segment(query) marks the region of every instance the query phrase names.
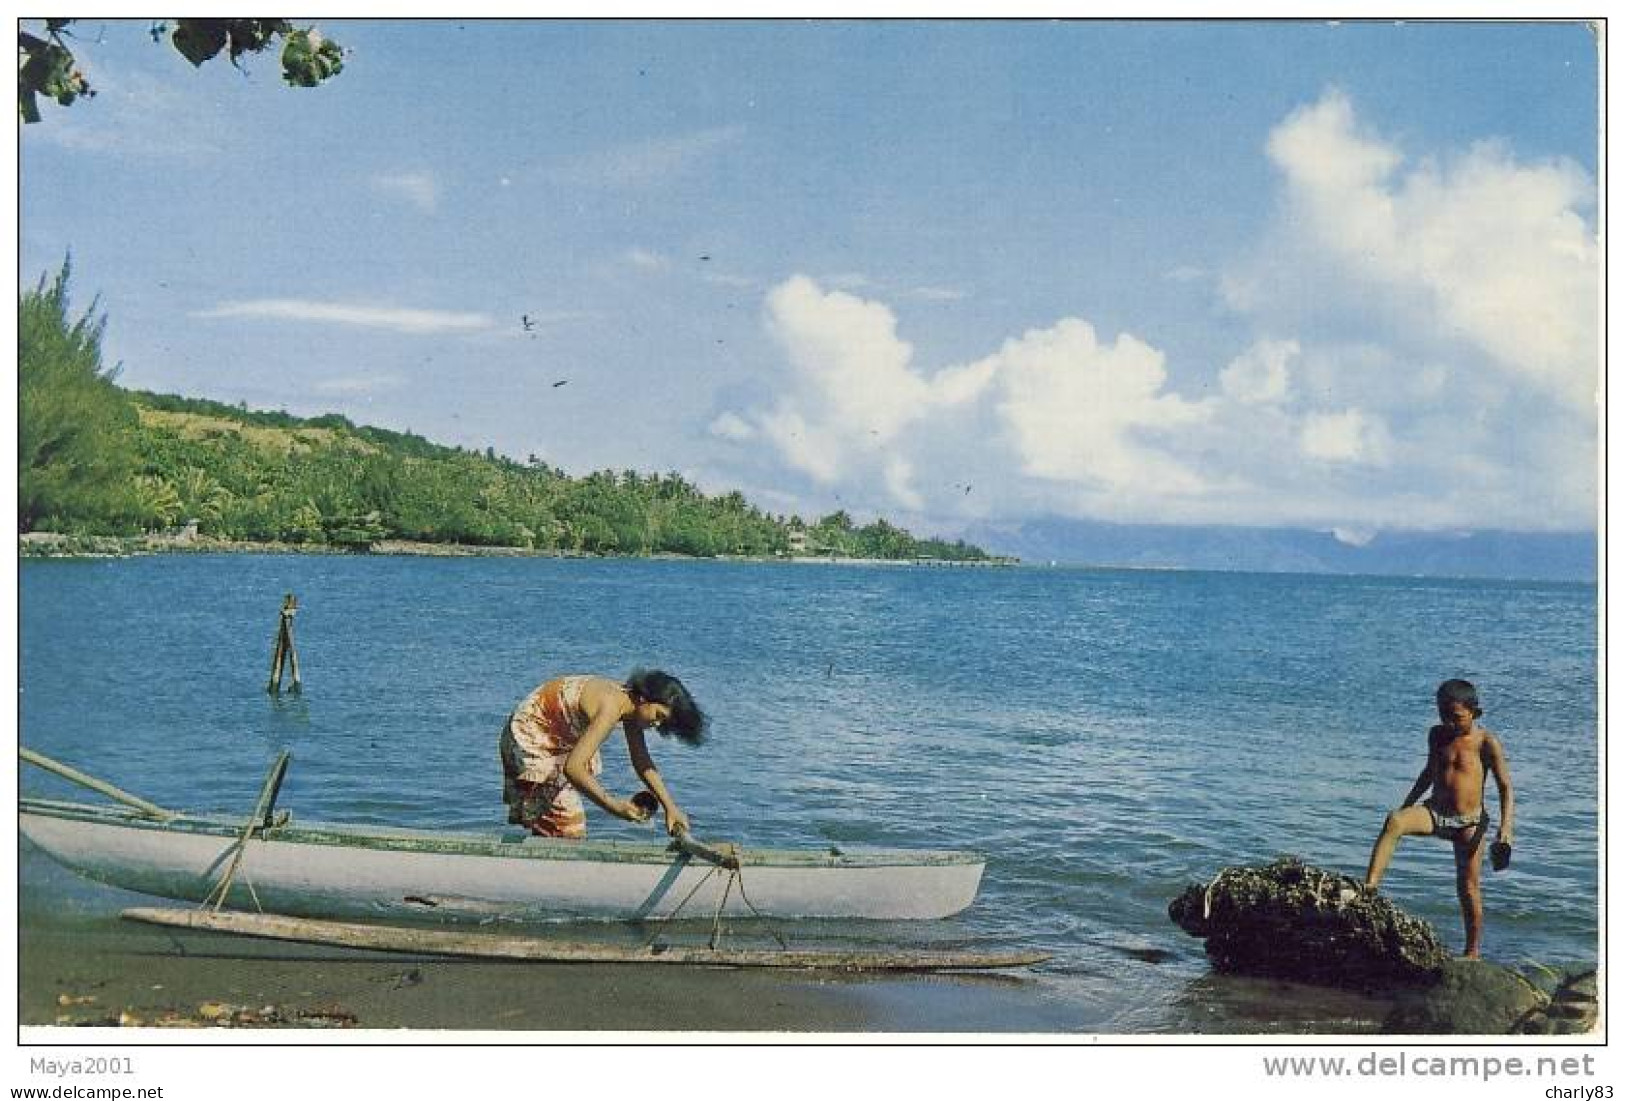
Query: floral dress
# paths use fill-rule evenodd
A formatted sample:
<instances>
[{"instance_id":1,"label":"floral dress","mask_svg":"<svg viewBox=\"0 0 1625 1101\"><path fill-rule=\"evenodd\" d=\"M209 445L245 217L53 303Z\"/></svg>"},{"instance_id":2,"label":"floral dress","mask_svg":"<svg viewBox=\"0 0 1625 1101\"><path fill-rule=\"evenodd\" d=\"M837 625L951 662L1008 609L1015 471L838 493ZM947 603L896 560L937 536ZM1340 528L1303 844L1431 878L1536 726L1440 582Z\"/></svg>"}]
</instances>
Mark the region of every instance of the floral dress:
<instances>
[{"instance_id":1,"label":"floral dress","mask_svg":"<svg viewBox=\"0 0 1625 1101\"><path fill-rule=\"evenodd\" d=\"M510 823L524 825L535 835L568 838L585 838L587 831L585 808L581 796L565 775L565 761L591 722L579 703L588 676L569 676L547 682L533 691L515 708L504 726L499 743L503 772L503 798ZM595 753L589 767L593 776L602 770L601 756Z\"/></svg>"}]
</instances>

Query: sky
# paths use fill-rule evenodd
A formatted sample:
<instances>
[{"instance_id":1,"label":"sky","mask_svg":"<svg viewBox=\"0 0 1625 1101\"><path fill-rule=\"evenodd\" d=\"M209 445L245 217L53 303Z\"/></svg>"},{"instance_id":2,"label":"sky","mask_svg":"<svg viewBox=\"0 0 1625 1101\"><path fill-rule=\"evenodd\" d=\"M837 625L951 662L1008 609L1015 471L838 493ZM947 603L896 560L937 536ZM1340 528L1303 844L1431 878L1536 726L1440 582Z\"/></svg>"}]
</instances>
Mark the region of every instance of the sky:
<instances>
[{"instance_id":1,"label":"sky","mask_svg":"<svg viewBox=\"0 0 1625 1101\"><path fill-rule=\"evenodd\" d=\"M274 57L192 67L139 20L80 22L74 49L98 94L22 129L19 151L19 279L27 287L71 257L76 305L106 311L105 354L125 386L367 423L564 468L678 472L712 493L737 489L768 512L813 518L838 508L938 536L1043 518L1310 528L1359 546L1387 531L1592 531L1598 523L1600 308L1598 41L1580 22L606 20L602 21L317 20L347 51L344 72L314 91L283 86Z\"/></svg>"}]
</instances>

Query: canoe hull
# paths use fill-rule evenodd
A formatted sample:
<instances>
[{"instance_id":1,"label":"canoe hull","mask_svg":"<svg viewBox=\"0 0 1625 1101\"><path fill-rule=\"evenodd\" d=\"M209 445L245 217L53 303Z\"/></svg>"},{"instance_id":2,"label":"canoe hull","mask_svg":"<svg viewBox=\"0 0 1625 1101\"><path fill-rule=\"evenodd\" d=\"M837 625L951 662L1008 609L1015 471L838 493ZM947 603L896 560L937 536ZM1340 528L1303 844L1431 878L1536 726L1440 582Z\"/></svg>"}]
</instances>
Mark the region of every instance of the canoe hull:
<instances>
[{"instance_id":1,"label":"canoe hull","mask_svg":"<svg viewBox=\"0 0 1625 1101\"><path fill-rule=\"evenodd\" d=\"M918 919L946 918L972 904L985 864L973 854L946 852L884 852L817 854L788 850L744 850L740 876L657 845L433 834L315 825L276 828L247 842L226 905L307 917L422 917L529 920L576 919L711 918L718 910L735 917ZM141 893L198 903L206 899L232 862L240 829L220 820L190 819L165 824L98 808L29 806L26 799L19 818L20 831L52 858L89 879Z\"/></svg>"}]
</instances>

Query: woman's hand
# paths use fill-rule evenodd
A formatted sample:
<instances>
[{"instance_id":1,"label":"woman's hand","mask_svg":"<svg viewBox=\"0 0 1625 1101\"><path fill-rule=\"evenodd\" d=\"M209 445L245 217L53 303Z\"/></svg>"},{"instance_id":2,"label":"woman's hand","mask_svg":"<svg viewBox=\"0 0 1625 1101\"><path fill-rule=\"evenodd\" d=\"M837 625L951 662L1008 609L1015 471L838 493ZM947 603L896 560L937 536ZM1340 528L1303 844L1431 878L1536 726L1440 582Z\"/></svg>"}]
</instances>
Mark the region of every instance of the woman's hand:
<instances>
[{"instance_id":1,"label":"woman's hand","mask_svg":"<svg viewBox=\"0 0 1625 1101\"><path fill-rule=\"evenodd\" d=\"M650 812L637 802L630 800L615 800L608 809L619 818L627 821L640 823L646 821Z\"/></svg>"},{"instance_id":2,"label":"woman's hand","mask_svg":"<svg viewBox=\"0 0 1625 1101\"><path fill-rule=\"evenodd\" d=\"M669 804L666 808L667 833L674 837L681 833L686 833L690 831L690 823L685 813L674 804Z\"/></svg>"}]
</instances>

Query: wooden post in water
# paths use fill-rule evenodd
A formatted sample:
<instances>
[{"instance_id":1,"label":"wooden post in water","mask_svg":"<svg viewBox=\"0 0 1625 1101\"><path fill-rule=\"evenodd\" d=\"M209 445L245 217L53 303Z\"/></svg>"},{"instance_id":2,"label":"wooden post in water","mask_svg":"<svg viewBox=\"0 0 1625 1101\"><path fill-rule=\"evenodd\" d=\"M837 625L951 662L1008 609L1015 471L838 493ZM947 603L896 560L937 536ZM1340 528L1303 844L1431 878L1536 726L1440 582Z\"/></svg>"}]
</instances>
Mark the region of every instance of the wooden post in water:
<instances>
[{"instance_id":1,"label":"wooden post in water","mask_svg":"<svg viewBox=\"0 0 1625 1101\"><path fill-rule=\"evenodd\" d=\"M299 665L292 632L292 623L298 607L298 601L294 594L287 593L281 608L278 628L273 650L270 678L266 690L272 694L279 694L285 666L291 669L290 692L297 694L302 691Z\"/></svg>"}]
</instances>

